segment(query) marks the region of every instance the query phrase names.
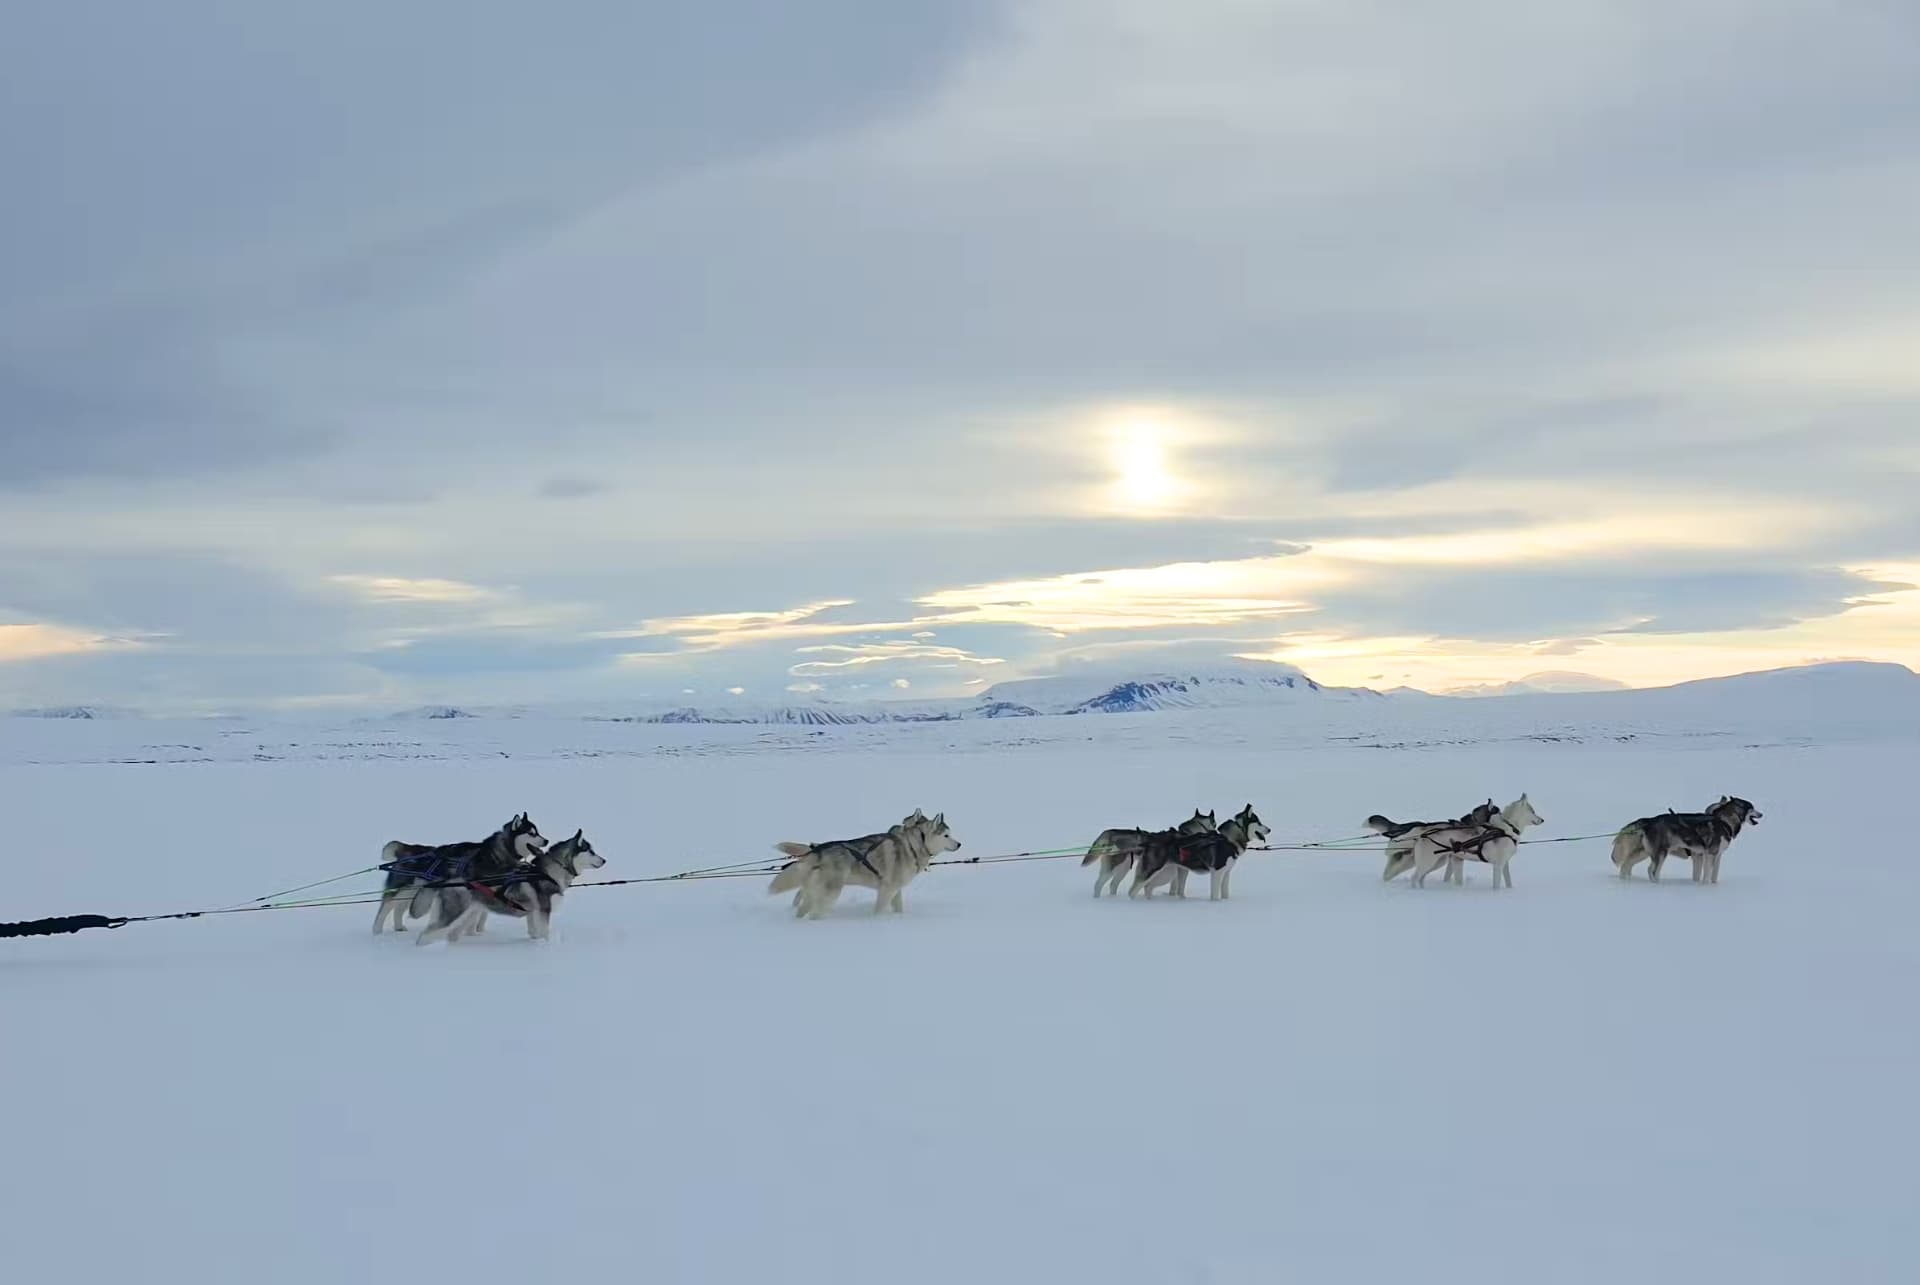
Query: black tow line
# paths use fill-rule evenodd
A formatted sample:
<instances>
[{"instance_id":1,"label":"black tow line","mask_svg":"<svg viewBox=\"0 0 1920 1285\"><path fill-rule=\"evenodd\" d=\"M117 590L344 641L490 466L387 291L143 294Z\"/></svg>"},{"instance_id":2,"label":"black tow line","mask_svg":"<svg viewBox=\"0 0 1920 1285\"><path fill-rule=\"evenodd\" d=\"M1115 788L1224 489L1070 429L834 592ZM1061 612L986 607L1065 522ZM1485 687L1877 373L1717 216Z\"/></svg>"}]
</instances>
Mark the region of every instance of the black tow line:
<instances>
[{"instance_id":1,"label":"black tow line","mask_svg":"<svg viewBox=\"0 0 1920 1285\"><path fill-rule=\"evenodd\" d=\"M0 923L0 937L50 936L75 933L92 928L118 928L135 921L127 917L110 917L90 914L55 917L22 922Z\"/></svg>"}]
</instances>

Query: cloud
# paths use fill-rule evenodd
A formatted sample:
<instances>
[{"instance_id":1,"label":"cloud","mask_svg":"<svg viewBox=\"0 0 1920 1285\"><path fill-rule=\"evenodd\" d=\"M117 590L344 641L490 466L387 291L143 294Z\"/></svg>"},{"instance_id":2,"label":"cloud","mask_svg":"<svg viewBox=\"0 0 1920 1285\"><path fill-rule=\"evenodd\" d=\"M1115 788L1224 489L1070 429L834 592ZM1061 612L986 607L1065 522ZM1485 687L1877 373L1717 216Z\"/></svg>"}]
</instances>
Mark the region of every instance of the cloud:
<instances>
[{"instance_id":1,"label":"cloud","mask_svg":"<svg viewBox=\"0 0 1920 1285\"><path fill-rule=\"evenodd\" d=\"M904 643L870 643L856 646L842 645L820 645L798 648L794 654L813 656L832 655L838 659L810 660L792 666L788 672L795 676L825 676L877 665L893 666L912 663L929 668L956 668L962 666L996 666L1006 663L1003 658L975 655L960 648Z\"/></svg>"},{"instance_id":2,"label":"cloud","mask_svg":"<svg viewBox=\"0 0 1920 1285\"><path fill-rule=\"evenodd\" d=\"M897 673L936 691L948 658L799 649L934 644L1030 673L1066 654L1316 653L1329 674L1503 683L1558 655L1635 680L1787 655L1894 651L1910 598L1874 571L1920 558L1911 343L1920 326L1908 214L1920 175L1920 95L1907 61L1920 21L1904 7L1784 0L1742 12L1641 0L1557 9L1485 0L1437 16L1409 6L1059 1L891 4L725 0L676 19L600 0L477 14L453 1L280 10L238 28L216 0L104 25L55 5L7 19L0 110L61 125L1 137L0 606L23 620L151 645L70 651L9 670L35 697L394 699L787 686L791 668L871 656L821 683ZM462 57L425 66L399 56L456 24Z\"/></svg>"},{"instance_id":3,"label":"cloud","mask_svg":"<svg viewBox=\"0 0 1920 1285\"><path fill-rule=\"evenodd\" d=\"M570 499L585 498L607 493L613 488L606 482L582 478L556 477L542 483L538 492L543 498L558 499Z\"/></svg>"},{"instance_id":4,"label":"cloud","mask_svg":"<svg viewBox=\"0 0 1920 1285\"><path fill-rule=\"evenodd\" d=\"M39 660L51 657L76 655L140 646L139 640L112 637L84 630L40 622L24 623L0 622L0 664Z\"/></svg>"},{"instance_id":5,"label":"cloud","mask_svg":"<svg viewBox=\"0 0 1920 1285\"><path fill-rule=\"evenodd\" d=\"M724 612L646 620L637 629L605 631L598 636L609 638L676 640L681 651L703 652L767 642L906 628L898 623L837 623L821 619L829 613L855 605L852 599L819 601L784 610Z\"/></svg>"},{"instance_id":6,"label":"cloud","mask_svg":"<svg viewBox=\"0 0 1920 1285\"><path fill-rule=\"evenodd\" d=\"M499 596L495 591L456 580L432 578L412 578L355 574L339 574L328 577L329 581L375 602L418 604L467 604L496 600Z\"/></svg>"}]
</instances>

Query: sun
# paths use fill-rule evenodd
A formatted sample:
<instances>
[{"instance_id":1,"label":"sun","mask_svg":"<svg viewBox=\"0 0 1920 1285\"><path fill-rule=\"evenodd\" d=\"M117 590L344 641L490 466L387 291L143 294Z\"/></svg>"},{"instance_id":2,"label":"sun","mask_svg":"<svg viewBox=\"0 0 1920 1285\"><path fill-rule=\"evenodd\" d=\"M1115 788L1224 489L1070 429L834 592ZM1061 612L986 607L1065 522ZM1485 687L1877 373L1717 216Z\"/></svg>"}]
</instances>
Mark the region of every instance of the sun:
<instances>
[{"instance_id":1,"label":"sun","mask_svg":"<svg viewBox=\"0 0 1920 1285\"><path fill-rule=\"evenodd\" d=\"M1157 510L1167 508L1177 499L1180 487L1169 466L1170 431L1164 422L1151 416L1135 415L1119 421L1110 432L1109 457L1114 473L1112 488L1115 501L1124 508Z\"/></svg>"}]
</instances>

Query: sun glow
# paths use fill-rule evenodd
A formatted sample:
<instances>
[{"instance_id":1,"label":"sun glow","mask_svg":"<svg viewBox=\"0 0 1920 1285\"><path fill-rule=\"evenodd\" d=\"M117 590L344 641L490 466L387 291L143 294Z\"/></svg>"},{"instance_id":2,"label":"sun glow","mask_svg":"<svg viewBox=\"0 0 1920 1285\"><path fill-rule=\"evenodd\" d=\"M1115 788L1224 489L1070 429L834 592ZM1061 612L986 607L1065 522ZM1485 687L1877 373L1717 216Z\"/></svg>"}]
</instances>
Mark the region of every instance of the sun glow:
<instances>
[{"instance_id":1,"label":"sun glow","mask_svg":"<svg viewBox=\"0 0 1920 1285\"><path fill-rule=\"evenodd\" d=\"M1177 486L1168 469L1165 429L1161 424L1149 418L1135 418L1124 423L1115 431L1112 449L1112 461L1116 475L1114 484L1117 498L1126 504L1161 509L1172 501Z\"/></svg>"}]
</instances>

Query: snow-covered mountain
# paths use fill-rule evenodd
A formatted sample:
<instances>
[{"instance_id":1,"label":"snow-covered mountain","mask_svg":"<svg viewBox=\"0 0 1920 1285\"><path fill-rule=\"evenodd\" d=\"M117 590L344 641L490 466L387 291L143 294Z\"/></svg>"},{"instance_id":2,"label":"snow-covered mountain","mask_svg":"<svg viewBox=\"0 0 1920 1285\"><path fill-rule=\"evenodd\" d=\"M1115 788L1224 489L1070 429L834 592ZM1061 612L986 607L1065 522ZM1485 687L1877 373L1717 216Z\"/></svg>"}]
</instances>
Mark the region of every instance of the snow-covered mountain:
<instances>
[{"instance_id":1,"label":"snow-covered mountain","mask_svg":"<svg viewBox=\"0 0 1920 1285\"><path fill-rule=\"evenodd\" d=\"M821 700L760 705L744 703L582 713L596 720L647 723L837 726L1207 709L1266 708L1325 711L1402 705L1442 709L1467 701L1489 713L1500 707L1596 717L1737 716L1766 713L1799 719L1859 712L1878 718L1909 710L1920 716L1920 675L1898 664L1838 662L1702 680L1661 688L1609 687L1588 675L1544 673L1495 688L1436 695L1405 689L1389 692L1324 686L1293 666L1268 662L1242 661L1179 669L1086 667L1051 676L1012 680L995 685L973 699L910 702Z\"/></svg>"},{"instance_id":2,"label":"snow-covered mountain","mask_svg":"<svg viewBox=\"0 0 1920 1285\"><path fill-rule=\"evenodd\" d=\"M110 719L129 719L141 717L136 711L114 707L94 705L72 705L64 706L25 708L8 711L8 717L33 719L87 721Z\"/></svg>"},{"instance_id":3,"label":"snow-covered mountain","mask_svg":"<svg viewBox=\"0 0 1920 1285\"><path fill-rule=\"evenodd\" d=\"M1920 675L1900 664L1847 660L1690 681L1665 687L1578 693L1536 693L1506 698L1538 709L1632 717L1668 715L1693 717L1721 714L1729 716L1759 714L1799 721L1865 718L1881 721L1910 717L1920 719Z\"/></svg>"},{"instance_id":4,"label":"snow-covered mountain","mask_svg":"<svg viewBox=\"0 0 1920 1285\"><path fill-rule=\"evenodd\" d=\"M1550 693L1580 693L1627 690L1629 685L1618 680L1573 671L1545 671L1527 675L1517 680L1504 683L1475 685L1450 689L1444 695L1462 697L1488 697Z\"/></svg>"},{"instance_id":5,"label":"snow-covered mountain","mask_svg":"<svg viewBox=\"0 0 1920 1285\"><path fill-rule=\"evenodd\" d=\"M1108 713L1143 713L1182 709L1224 708L1387 699L1368 689L1325 688L1292 665L1248 661L1178 669L1082 667L1060 675L1014 680L992 686L976 698L917 702L825 700L767 705L739 704L689 706L635 713L601 713L594 717L619 721L658 723L837 725L927 722Z\"/></svg>"},{"instance_id":6,"label":"snow-covered mountain","mask_svg":"<svg viewBox=\"0 0 1920 1285\"><path fill-rule=\"evenodd\" d=\"M1269 662L1248 661L1172 669L1079 668L1061 675L1008 681L989 688L979 700L982 708L1024 709L1039 714L1121 713L1327 701L1380 700L1381 695L1368 689L1325 688L1294 666Z\"/></svg>"}]
</instances>

